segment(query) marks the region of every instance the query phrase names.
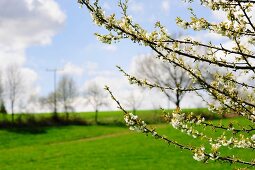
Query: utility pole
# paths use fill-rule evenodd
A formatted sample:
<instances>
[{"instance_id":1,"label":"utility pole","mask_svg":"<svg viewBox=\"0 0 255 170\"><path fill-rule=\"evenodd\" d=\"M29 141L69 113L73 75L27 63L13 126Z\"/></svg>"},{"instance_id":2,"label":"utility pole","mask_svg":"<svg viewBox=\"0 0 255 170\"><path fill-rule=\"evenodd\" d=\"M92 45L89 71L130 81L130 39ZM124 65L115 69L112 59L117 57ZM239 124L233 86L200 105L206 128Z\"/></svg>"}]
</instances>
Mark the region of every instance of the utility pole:
<instances>
[{"instance_id":1,"label":"utility pole","mask_svg":"<svg viewBox=\"0 0 255 170\"><path fill-rule=\"evenodd\" d=\"M47 69L48 72L53 72L53 76L54 88L54 110L53 115L54 113L54 118L57 118L57 103L56 88L56 80L57 72L61 70L56 68L55 68L53 69Z\"/></svg>"}]
</instances>

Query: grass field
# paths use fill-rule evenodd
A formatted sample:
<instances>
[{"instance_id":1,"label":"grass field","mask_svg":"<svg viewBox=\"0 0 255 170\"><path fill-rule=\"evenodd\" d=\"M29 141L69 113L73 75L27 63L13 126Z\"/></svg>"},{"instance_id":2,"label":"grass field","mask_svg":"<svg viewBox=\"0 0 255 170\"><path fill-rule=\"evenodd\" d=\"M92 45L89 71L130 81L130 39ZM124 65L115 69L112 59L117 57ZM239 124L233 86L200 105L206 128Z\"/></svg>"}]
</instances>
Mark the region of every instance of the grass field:
<instances>
[{"instance_id":1,"label":"grass field","mask_svg":"<svg viewBox=\"0 0 255 170\"><path fill-rule=\"evenodd\" d=\"M98 121L102 123L103 124L117 124L122 122L123 124L123 113L120 111L100 111L98 114ZM146 120L146 122L155 124L165 122L162 118L162 111L160 110L139 110L135 113L144 120ZM181 110L188 113L193 112L198 115L204 115L202 116L208 119L218 119L222 117L221 115L218 115L211 112L206 108L199 108L195 109L185 109ZM70 113L70 119L75 119L77 118L85 121L90 124L94 124L94 119L95 113L93 112L81 112L79 113ZM42 114L18 114L14 116L15 120L19 120L20 121L28 119L28 117L38 120L45 118L49 118L52 114L48 113L44 113ZM11 116L9 115L8 115L4 117L1 113L0 116L0 121L4 119L11 120ZM65 114L63 113L59 113L59 116L65 118ZM166 110L171 113L174 110Z\"/></svg>"},{"instance_id":2,"label":"grass field","mask_svg":"<svg viewBox=\"0 0 255 170\"><path fill-rule=\"evenodd\" d=\"M29 133L26 131L14 131L11 129L4 129L0 130L0 170L31 170L36 169L41 170L74 169L72 170L87 169L175 169L180 170L192 169L196 170L203 169L213 169L226 170L235 168L237 166L224 163L214 163L210 162L206 164L195 161L192 157L192 153L185 151L181 151L173 146L169 145L157 140L152 137L130 131L126 127L94 125L86 126L59 126L47 127L37 133ZM195 142L191 137L185 135L165 124L152 125L157 128L159 132L177 140L189 144L195 144L199 147L202 143ZM247 159L255 156L254 151L248 150L244 153L237 149L233 151ZM110 119L111 115L109 112L105 118ZM104 116L102 114L100 120L105 121ZM116 114L112 113L112 118ZM209 129L207 133L212 133ZM223 120L226 122L231 120ZM114 117L110 120L115 120ZM235 118L238 121L243 121ZM226 152L224 149L222 153Z\"/></svg>"}]
</instances>

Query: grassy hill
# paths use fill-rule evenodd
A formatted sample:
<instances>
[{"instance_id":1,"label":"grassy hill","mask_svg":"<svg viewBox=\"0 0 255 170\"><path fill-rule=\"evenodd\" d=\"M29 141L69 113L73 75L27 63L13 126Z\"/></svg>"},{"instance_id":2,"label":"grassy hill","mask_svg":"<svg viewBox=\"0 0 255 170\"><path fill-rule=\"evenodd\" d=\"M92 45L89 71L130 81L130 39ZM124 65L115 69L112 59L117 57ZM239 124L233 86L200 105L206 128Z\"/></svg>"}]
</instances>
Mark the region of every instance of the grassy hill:
<instances>
[{"instance_id":1,"label":"grassy hill","mask_svg":"<svg viewBox=\"0 0 255 170\"><path fill-rule=\"evenodd\" d=\"M184 151L180 152L180 150L172 146L167 146L166 144L149 137L129 131L125 128L119 127L93 126L65 126L67 127L49 128L45 133L35 134L21 134L5 131L0 131L1 142L0 153L1 156L0 163L1 170L11 170L16 169L20 170L35 169L53 169L55 170L60 169L126 169L186 169L219 169L219 170L236 168L231 164L212 163L204 164L193 160L191 153ZM194 142L190 137L179 133L166 125L161 125L157 127L161 132L178 139L182 141L189 141ZM251 157L255 154L252 151L241 154L246 157Z\"/></svg>"},{"instance_id":2,"label":"grassy hill","mask_svg":"<svg viewBox=\"0 0 255 170\"><path fill-rule=\"evenodd\" d=\"M203 169L225 170L236 168L236 165L232 165L224 163L214 163L210 162L206 164L195 161L192 157L192 153L185 151L181 151L173 146L164 143L153 138L153 137L130 131L124 126L118 126L111 123L106 125L58 125L41 127L40 131L30 131L26 129L8 128L0 129L0 170L25 170L32 169L45 170L58 170L66 169L71 170L96 169L175 169L180 170L192 169L196 170ZM154 124L152 126L157 128L159 132L182 143L193 144L200 147L204 142L198 142L189 136L185 135L165 124ZM102 112L99 119L101 122L114 121L122 118L119 112ZM236 153L245 159L254 158L254 151L250 150L243 152L240 150L236 149L232 151ZM79 113L85 120L93 122L93 113ZM140 116L151 117L155 114L151 112L140 111ZM233 119L226 119L222 122L235 121L243 122L239 117ZM41 119L41 116L50 116L48 115L36 115L35 119ZM210 129L207 129L208 134L212 134ZM223 149L221 152L225 153L229 151Z\"/></svg>"}]
</instances>

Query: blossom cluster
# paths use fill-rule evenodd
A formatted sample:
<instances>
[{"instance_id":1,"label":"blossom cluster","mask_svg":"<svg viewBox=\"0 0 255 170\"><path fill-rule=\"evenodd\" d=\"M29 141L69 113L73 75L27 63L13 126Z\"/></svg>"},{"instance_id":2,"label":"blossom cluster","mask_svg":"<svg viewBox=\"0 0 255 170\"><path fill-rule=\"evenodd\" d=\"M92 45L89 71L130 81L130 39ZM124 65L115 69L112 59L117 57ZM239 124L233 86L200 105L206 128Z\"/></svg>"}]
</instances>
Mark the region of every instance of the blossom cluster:
<instances>
[{"instance_id":1,"label":"blossom cluster","mask_svg":"<svg viewBox=\"0 0 255 170\"><path fill-rule=\"evenodd\" d=\"M240 134L238 139L238 137L230 137L228 140L227 137L224 135L223 135L219 137L212 141L215 142L219 146L223 146L231 148L250 148L254 149L255 147L255 135L251 136L250 138L248 137L244 137L244 135L242 134Z\"/></svg>"},{"instance_id":2,"label":"blossom cluster","mask_svg":"<svg viewBox=\"0 0 255 170\"><path fill-rule=\"evenodd\" d=\"M148 131L146 127L146 123L145 122L140 120L137 115L131 114L133 113L129 113L125 115L124 118L125 121L127 126L128 126L130 130L133 130L139 132L146 132Z\"/></svg>"},{"instance_id":3,"label":"blossom cluster","mask_svg":"<svg viewBox=\"0 0 255 170\"><path fill-rule=\"evenodd\" d=\"M185 113L180 113L179 110L177 110L173 112L172 115L171 122L170 122L175 129L177 129L183 125L183 121L185 120Z\"/></svg>"},{"instance_id":4,"label":"blossom cluster","mask_svg":"<svg viewBox=\"0 0 255 170\"><path fill-rule=\"evenodd\" d=\"M193 138L202 137L202 136L205 137L205 135L197 130L188 124L194 124L199 125L205 121L204 117L201 118L200 116L196 117L192 117L193 113L189 114L191 115L186 116L185 113L181 113L181 111L180 109L176 109L172 114L168 114L167 113L166 118L173 127L173 128L181 130L181 132L183 132L193 137Z\"/></svg>"},{"instance_id":5,"label":"blossom cluster","mask_svg":"<svg viewBox=\"0 0 255 170\"><path fill-rule=\"evenodd\" d=\"M193 158L198 161L202 161L205 159L205 155L204 151L205 153L205 148L203 147L197 149L196 150L195 148Z\"/></svg>"}]
</instances>

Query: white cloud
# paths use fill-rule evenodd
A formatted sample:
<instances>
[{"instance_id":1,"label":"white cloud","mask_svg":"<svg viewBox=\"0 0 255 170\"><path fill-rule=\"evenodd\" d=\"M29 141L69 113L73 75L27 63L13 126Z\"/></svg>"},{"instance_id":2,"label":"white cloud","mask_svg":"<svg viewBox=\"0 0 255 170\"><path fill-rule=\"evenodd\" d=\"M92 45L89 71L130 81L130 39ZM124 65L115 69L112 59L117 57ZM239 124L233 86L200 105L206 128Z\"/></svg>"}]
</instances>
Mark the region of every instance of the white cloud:
<instances>
[{"instance_id":1,"label":"white cloud","mask_svg":"<svg viewBox=\"0 0 255 170\"><path fill-rule=\"evenodd\" d=\"M15 0L11 1L7 0L1 0L0 3L0 54L0 66L2 67L11 63L14 62L19 65L25 64L26 59L25 52L26 48L35 45L40 45L49 44L52 38L56 33L63 25L65 19L65 15L59 8L58 4L53 0Z\"/></svg>"},{"instance_id":2,"label":"white cloud","mask_svg":"<svg viewBox=\"0 0 255 170\"><path fill-rule=\"evenodd\" d=\"M161 4L161 6L162 10L166 13L169 13L170 7L170 1L168 0L163 0Z\"/></svg>"},{"instance_id":3,"label":"white cloud","mask_svg":"<svg viewBox=\"0 0 255 170\"><path fill-rule=\"evenodd\" d=\"M37 80L38 78L38 74L33 70L29 68L24 67L21 69L21 73L23 78L22 81L23 79L23 83L28 90L29 88L29 93L32 93L30 92L34 93L34 94L38 92L39 91L33 92L32 92L31 88L32 90L34 86L34 84Z\"/></svg>"},{"instance_id":4,"label":"white cloud","mask_svg":"<svg viewBox=\"0 0 255 170\"><path fill-rule=\"evenodd\" d=\"M175 106L172 102L169 106L169 103L165 95L158 90L156 89L148 90L150 89L145 89L143 90L138 87L135 85L130 85L127 80L126 78L121 75L113 77L99 76L93 78L85 83L82 89L86 89L85 88L89 82L95 82L103 89L105 85L109 86L111 91L124 108L129 109L132 107L128 104L127 100L129 100L132 95L136 97L137 102L141 102L141 105L139 105L138 109L159 109L160 107L167 108L169 107L174 108ZM181 103L181 107L183 108L187 108L194 107L192 108L201 107L205 107L205 103L203 103L201 99L193 93L188 93L184 98ZM110 103L109 107L104 107L103 110L116 110L117 106L116 102L109 98L109 103ZM83 101L83 105L79 105L77 102L76 105L77 110L81 111L88 110L92 110L91 106L87 105L88 106L85 106ZM81 103L82 99L78 101Z\"/></svg>"},{"instance_id":5,"label":"white cloud","mask_svg":"<svg viewBox=\"0 0 255 170\"><path fill-rule=\"evenodd\" d=\"M23 49L19 49L9 48L5 46L1 46L0 44L0 67L2 70L3 71L6 67L7 66L13 63L15 63L17 65L22 65L24 64L26 60L25 55L25 51Z\"/></svg>"},{"instance_id":6,"label":"white cloud","mask_svg":"<svg viewBox=\"0 0 255 170\"><path fill-rule=\"evenodd\" d=\"M27 47L31 45L38 44L47 44L51 42L51 38L56 32L63 24L65 17L64 13L60 10L57 4L54 0L19 0L13 1L5 0L1 0L0 5L0 21L1 19L0 28L0 44L3 45L14 48L21 47Z\"/></svg>"},{"instance_id":7,"label":"white cloud","mask_svg":"<svg viewBox=\"0 0 255 170\"><path fill-rule=\"evenodd\" d=\"M134 85L130 85L126 77L125 77L120 73L116 73L112 71L105 70L101 70L97 64L92 62L88 62L87 69L91 71L92 74L90 79L86 81L80 89L84 90L89 83L94 82L96 83L103 89L105 85L109 86L114 95L126 109L131 109L130 105L127 104L130 96L134 96L138 101L142 100L141 104L138 109L159 109L160 107L169 108L169 103L166 97L160 90L156 89L148 90L150 89L142 89ZM194 93L190 93L186 95L181 103L181 108L194 107L204 107L205 105L198 96L197 97ZM91 106L87 105L84 105L85 101L81 98L75 102L75 107L77 111L93 110ZM134 57L127 72L132 74L134 68L134 63L138 57L144 57L150 54L145 54ZM102 110L116 110L117 106L115 102L111 99L109 99L110 106L102 108ZM170 106L172 109L176 106L172 103Z\"/></svg>"},{"instance_id":8,"label":"white cloud","mask_svg":"<svg viewBox=\"0 0 255 170\"><path fill-rule=\"evenodd\" d=\"M41 45L50 44L53 37L63 25L66 17L55 0L11 0L13 1L5 0L1 0L0 3L0 67L2 71L9 65L14 64L18 66L21 70L22 76L24 78L23 82L25 87L22 99L23 105L26 105L25 101L30 97L28 96L38 93L40 89L35 83L38 77L37 73L33 70L29 68L23 67L26 63L26 48L36 45Z\"/></svg>"},{"instance_id":9,"label":"white cloud","mask_svg":"<svg viewBox=\"0 0 255 170\"><path fill-rule=\"evenodd\" d=\"M81 67L73 64L69 62L70 63L66 63L59 73L61 74L70 75L78 76L82 76L84 72L84 69Z\"/></svg>"}]
</instances>

